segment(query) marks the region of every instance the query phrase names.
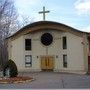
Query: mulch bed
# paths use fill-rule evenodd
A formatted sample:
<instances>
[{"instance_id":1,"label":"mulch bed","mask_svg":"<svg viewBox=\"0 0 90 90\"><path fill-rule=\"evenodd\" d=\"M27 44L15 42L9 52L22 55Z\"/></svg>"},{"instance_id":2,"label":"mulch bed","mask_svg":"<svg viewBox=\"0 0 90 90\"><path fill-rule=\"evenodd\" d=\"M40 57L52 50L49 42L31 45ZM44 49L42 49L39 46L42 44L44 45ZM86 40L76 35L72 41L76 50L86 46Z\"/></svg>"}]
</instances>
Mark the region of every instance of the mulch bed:
<instances>
[{"instance_id":1,"label":"mulch bed","mask_svg":"<svg viewBox=\"0 0 90 90\"><path fill-rule=\"evenodd\" d=\"M30 77L20 76L16 76L18 77L8 78L0 78L0 84L4 84L17 83L21 83L33 81L34 79Z\"/></svg>"}]
</instances>

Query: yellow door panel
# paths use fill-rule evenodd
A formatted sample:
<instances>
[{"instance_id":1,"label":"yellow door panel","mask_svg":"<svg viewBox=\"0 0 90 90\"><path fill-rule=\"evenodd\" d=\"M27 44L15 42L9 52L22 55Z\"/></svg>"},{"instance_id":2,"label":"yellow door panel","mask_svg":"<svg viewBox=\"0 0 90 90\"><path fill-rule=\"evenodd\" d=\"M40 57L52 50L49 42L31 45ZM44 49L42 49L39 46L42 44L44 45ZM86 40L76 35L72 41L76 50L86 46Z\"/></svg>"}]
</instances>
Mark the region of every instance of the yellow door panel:
<instances>
[{"instance_id":1,"label":"yellow door panel","mask_svg":"<svg viewBox=\"0 0 90 90\"><path fill-rule=\"evenodd\" d=\"M45 61L46 58L45 57L41 57L41 69L46 69L46 59Z\"/></svg>"},{"instance_id":2,"label":"yellow door panel","mask_svg":"<svg viewBox=\"0 0 90 90\"><path fill-rule=\"evenodd\" d=\"M41 69L50 70L50 69L54 69L54 57L50 56L45 56L41 57Z\"/></svg>"},{"instance_id":3,"label":"yellow door panel","mask_svg":"<svg viewBox=\"0 0 90 90\"><path fill-rule=\"evenodd\" d=\"M48 57L48 69L53 69L54 67L54 62L53 64L54 58L52 57Z\"/></svg>"}]
</instances>

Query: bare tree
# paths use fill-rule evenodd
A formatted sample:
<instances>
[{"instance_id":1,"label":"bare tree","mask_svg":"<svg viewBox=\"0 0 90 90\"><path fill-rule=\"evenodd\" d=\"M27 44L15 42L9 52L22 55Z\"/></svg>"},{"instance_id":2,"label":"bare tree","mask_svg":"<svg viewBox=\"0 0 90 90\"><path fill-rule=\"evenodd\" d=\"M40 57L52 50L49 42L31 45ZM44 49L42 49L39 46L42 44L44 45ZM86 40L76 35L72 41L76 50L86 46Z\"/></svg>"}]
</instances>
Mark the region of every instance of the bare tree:
<instances>
[{"instance_id":1,"label":"bare tree","mask_svg":"<svg viewBox=\"0 0 90 90\"><path fill-rule=\"evenodd\" d=\"M30 18L30 17L25 15L21 15L22 20L21 21L19 24L20 25L19 28L23 27L33 22L34 22L34 20Z\"/></svg>"},{"instance_id":2,"label":"bare tree","mask_svg":"<svg viewBox=\"0 0 90 90\"><path fill-rule=\"evenodd\" d=\"M7 59L8 55L7 50L7 42L5 42L5 38L9 36L11 32L13 31L14 33L15 31L12 30L15 30L17 29L16 26L17 28L16 23L18 20L17 21L18 14L17 16L16 10L14 6L14 4L12 0L0 0L0 63L3 67L3 65Z\"/></svg>"},{"instance_id":3,"label":"bare tree","mask_svg":"<svg viewBox=\"0 0 90 90\"><path fill-rule=\"evenodd\" d=\"M18 20L18 16L20 15L18 15L16 10L14 6L14 1L12 0L0 0L0 64L3 68L5 62L8 60L8 56L7 45L6 39L10 34L14 33L22 27L32 22L34 20L30 21L32 20L27 16L22 16L22 20L20 23Z\"/></svg>"}]
</instances>

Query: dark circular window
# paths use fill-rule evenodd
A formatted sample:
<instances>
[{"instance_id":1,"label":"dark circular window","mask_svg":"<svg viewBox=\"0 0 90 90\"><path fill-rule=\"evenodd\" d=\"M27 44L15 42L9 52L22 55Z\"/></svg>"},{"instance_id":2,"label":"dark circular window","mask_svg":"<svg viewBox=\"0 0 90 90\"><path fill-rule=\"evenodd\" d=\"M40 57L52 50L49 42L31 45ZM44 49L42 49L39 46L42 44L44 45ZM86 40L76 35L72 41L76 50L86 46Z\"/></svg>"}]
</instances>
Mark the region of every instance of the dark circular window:
<instances>
[{"instance_id":1,"label":"dark circular window","mask_svg":"<svg viewBox=\"0 0 90 90\"><path fill-rule=\"evenodd\" d=\"M46 46L50 45L53 41L53 36L49 33L44 33L41 37L41 43L45 45Z\"/></svg>"}]
</instances>

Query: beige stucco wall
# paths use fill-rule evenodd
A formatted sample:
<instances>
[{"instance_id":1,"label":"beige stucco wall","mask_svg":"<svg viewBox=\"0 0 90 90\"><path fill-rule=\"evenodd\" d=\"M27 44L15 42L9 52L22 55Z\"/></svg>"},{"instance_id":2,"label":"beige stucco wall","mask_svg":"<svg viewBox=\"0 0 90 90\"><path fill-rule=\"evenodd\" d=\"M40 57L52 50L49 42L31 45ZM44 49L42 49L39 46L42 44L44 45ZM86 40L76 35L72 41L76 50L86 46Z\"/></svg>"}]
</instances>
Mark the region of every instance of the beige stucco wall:
<instances>
[{"instance_id":1,"label":"beige stucco wall","mask_svg":"<svg viewBox=\"0 0 90 90\"><path fill-rule=\"evenodd\" d=\"M25 64L24 63L24 48L23 50L24 45L23 40L24 42L23 36L19 37L19 38L12 41L11 44L12 45L11 48L11 52L12 52L10 56L11 56L10 59L12 59L16 64L18 68L18 69L22 69L23 68Z\"/></svg>"},{"instance_id":2,"label":"beige stucco wall","mask_svg":"<svg viewBox=\"0 0 90 90\"><path fill-rule=\"evenodd\" d=\"M68 68L64 69L65 70L76 71L76 72L80 71L78 72L83 71L84 71L84 58L83 47L83 43L82 45L83 38L77 36L69 33L65 33L67 34L67 48L66 52L65 52L64 51L63 49L63 53L65 53L68 55L67 57L68 59Z\"/></svg>"},{"instance_id":3,"label":"beige stucco wall","mask_svg":"<svg viewBox=\"0 0 90 90\"><path fill-rule=\"evenodd\" d=\"M84 69L84 61L83 44L81 43L83 40L83 38L75 35L68 32L63 32L55 30L47 30L45 31L44 30L35 32L25 35L21 36L16 39L12 41L11 42L12 46L13 47L9 48L9 55L10 53L9 57L10 58L15 61L15 62L17 66L19 71L39 71L41 70L40 63L40 57L43 55L49 55L54 56L55 60L54 69L54 71L58 71L73 72L80 73L78 72L82 72L86 71ZM54 38L53 42L50 46L46 47L45 46L41 44L40 39L41 35L46 32L48 32L52 34ZM25 38L31 38L32 40L32 51L25 51ZM32 67L30 67L26 68L25 65L25 55L32 55ZM67 37L67 49L65 50L62 49L62 37L65 36ZM63 65L63 54L67 54L67 61L68 65L67 68L64 68ZM10 50L11 51L11 55L10 52Z\"/></svg>"}]
</instances>

